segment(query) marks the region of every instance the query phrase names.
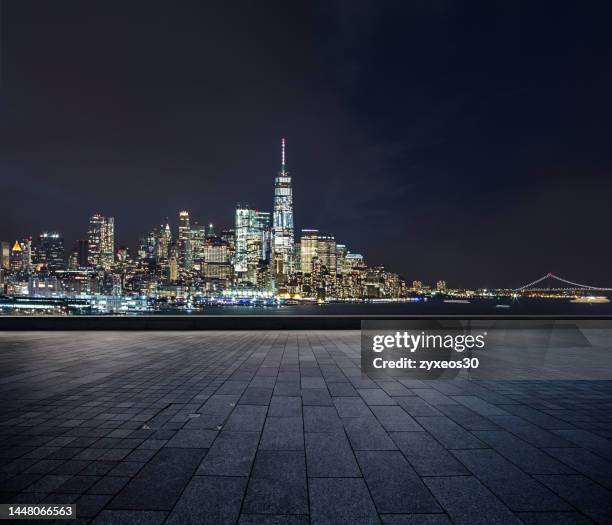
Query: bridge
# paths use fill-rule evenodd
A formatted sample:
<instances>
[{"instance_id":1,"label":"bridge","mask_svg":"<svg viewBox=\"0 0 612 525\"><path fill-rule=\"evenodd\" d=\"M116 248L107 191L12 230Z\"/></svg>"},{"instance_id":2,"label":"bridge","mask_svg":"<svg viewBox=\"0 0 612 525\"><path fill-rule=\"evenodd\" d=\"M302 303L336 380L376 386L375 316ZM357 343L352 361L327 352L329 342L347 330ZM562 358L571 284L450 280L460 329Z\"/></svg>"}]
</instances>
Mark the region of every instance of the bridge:
<instances>
[{"instance_id":1,"label":"bridge","mask_svg":"<svg viewBox=\"0 0 612 525\"><path fill-rule=\"evenodd\" d=\"M573 282L549 272L545 275L512 291L519 292L534 290L532 291L545 291L555 290L559 291L576 290L604 291L608 292L612 291L612 288L599 287ZM535 286L548 280L550 282L554 281L565 284L561 288L558 284L556 288L552 286L545 286L537 287Z\"/></svg>"}]
</instances>

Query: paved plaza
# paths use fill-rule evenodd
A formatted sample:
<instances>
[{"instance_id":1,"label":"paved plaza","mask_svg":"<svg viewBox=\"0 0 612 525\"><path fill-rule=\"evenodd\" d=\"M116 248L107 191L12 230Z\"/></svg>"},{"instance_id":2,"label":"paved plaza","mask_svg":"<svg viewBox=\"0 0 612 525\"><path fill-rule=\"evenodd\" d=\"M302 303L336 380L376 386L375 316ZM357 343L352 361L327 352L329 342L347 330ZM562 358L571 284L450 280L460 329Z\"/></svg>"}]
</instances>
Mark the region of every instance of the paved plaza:
<instances>
[{"instance_id":1,"label":"paved plaza","mask_svg":"<svg viewBox=\"0 0 612 525\"><path fill-rule=\"evenodd\" d=\"M421 525L526 523L533 524L612 523L612 381L426 381L367 378L360 373L360 332L326 331L229 332L0 332L0 501L15 503L76 503L78 522L100 524L356 524Z\"/></svg>"}]
</instances>

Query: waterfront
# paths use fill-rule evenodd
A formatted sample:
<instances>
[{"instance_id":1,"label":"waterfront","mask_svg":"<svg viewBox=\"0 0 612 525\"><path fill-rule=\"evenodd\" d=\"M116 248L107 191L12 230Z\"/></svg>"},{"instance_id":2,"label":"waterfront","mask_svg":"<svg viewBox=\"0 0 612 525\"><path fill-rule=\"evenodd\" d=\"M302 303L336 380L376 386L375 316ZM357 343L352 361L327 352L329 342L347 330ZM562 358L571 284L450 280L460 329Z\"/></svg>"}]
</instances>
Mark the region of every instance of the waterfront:
<instances>
[{"instance_id":1,"label":"waterfront","mask_svg":"<svg viewBox=\"0 0 612 525\"><path fill-rule=\"evenodd\" d=\"M319 315L323 316L348 315L386 315L390 316L407 315L492 315L500 316L509 315L574 315L597 316L612 316L612 303L593 304L573 303L566 299L523 299L483 300L485 299L473 300L467 303L450 303L439 300L432 300L415 302L375 303L354 303L292 304L277 306L210 306L197 310L176 310L162 313L178 315L182 314L197 315Z\"/></svg>"}]
</instances>

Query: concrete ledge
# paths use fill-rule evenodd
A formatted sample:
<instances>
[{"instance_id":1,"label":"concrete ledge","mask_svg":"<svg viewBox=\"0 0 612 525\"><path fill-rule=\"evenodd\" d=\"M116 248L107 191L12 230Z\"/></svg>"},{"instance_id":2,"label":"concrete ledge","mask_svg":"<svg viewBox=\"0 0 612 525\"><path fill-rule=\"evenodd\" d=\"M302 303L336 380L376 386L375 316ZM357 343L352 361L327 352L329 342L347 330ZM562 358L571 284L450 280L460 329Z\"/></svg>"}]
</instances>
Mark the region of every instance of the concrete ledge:
<instances>
[{"instance_id":1,"label":"concrete ledge","mask_svg":"<svg viewBox=\"0 0 612 525\"><path fill-rule=\"evenodd\" d=\"M19 330L356 330L360 329L362 320L422 320L427 319L504 320L524 320L529 319L552 320L603 320L612 321L612 316L468 316L382 316L284 316L278 315L266 316L234 315L209 316L143 316L123 317L101 316L72 316L24 317L12 316L0 317L0 331Z\"/></svg>"}]
</instances>

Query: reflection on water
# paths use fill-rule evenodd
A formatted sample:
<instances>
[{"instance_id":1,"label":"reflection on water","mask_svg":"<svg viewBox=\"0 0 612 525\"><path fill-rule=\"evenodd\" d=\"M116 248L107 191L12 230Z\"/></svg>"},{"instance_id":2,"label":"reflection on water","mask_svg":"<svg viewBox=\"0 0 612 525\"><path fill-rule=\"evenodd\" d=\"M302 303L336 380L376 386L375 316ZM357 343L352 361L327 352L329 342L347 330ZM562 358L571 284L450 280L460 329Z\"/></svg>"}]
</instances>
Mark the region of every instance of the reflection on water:
<instances>
[{"instance_id":1,"label":"reflection on water","mask_svg":"<svg viewBox=\"0 0 612 525\"><path fill-rule=\"evenodd\" d=\"M191 315L317 315L325 316L340 315L488 315L502 316L507 315L567 315L608 316L612 315L612 303L599 304L573 303L568 300L542 299L522 299L505 301L485 300L473 300L468 303L450 303L436 300L414 303L343 303L270 306L211 306L191 311L171 310L158 313L168 315L186 314Z\"/></svg>"}]
</instances>

